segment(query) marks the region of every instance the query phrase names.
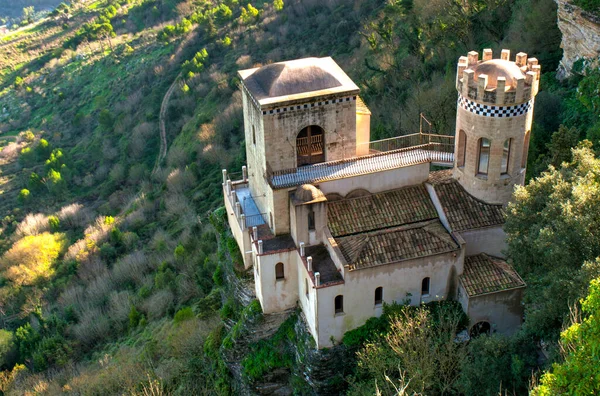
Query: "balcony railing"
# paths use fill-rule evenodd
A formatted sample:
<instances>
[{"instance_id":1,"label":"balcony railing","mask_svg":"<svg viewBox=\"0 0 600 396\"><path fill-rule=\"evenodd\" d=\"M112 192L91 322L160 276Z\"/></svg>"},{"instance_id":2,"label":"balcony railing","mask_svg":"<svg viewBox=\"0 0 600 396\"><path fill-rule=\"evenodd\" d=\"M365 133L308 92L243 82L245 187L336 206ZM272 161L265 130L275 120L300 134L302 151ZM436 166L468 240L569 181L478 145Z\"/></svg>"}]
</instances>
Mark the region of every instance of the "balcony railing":
<instances>
[{"instance_id":1,"label":"balcony railing","mask_svg":"<svg viewBox=\"0 0 600 396\"><path fill-rule=\"evenodd\" d=\"M367 153L365 155L381 153L403 149L414 148L419 148L439 152L454 153L454 136L432 134L426 133L415 133L391 138L374 141L357 145L357 151ZM365 146L368 146L368 150L365 150Z\"/></svg>"}]
</instances>

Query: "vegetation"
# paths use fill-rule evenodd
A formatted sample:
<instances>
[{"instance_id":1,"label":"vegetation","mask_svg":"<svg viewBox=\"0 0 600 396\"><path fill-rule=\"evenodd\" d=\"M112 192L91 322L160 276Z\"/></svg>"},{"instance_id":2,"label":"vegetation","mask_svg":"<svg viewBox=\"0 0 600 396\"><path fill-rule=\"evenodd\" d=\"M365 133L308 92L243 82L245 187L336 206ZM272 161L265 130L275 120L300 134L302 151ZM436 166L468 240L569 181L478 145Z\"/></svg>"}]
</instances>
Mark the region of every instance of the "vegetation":
<instances>
[{"instance_id":1,"label":"vegetation","mask_svg":"<svg viewBox=\"0 0 600 396\"><path fill-rule=\"evenodd\" d=\"M569 392L563 385L596 368L584 366L581 340L592 340L593 303L586 303L579 327L559 337L573 304L585 296L590 279L597 278L597 164L594 149L600 142L599 103L596 95L600 74L581 63L570 80L557 81L554 72L562 55L553 0L447 0L254 2L171 0L120 0L76 1L16 0L0 6L0 18L18 28L0 38L0 161L2 198L0 208L0 391L11 394L42 388L49 393L177 393L182 394L231 393L231 377L223 357L243 339L249 323L261 322L259 303L243 307L225 290L232 275L244 276L239 249L224 227L220 169L239 169L244 162L242 115L237 70L281 60L313 56L332 56L357 83L372 112L373 140L415 132L423 112L436 132L453 134L456 107L455 76L456 59L471 49L507 48L537 56L544 72L536 106L528 168L529 186L519 190L507 218L510 257L527 282L526 327L513 337L483 336L464 345L452 341L463 325L453 313L457 307L443 305L414 309L398 306L386 308L386 314L345 335L343 347L358 350L356 370L348 376L351 393L395 392L395 388L429 393L496 394L500 389L525 393L531 373L548 367L538 365L537 356L541 344L554 367L541 380L539 393ZM254 344L242 359L243 376L256 382L274 369L294 370L298 363L291 352L297 341L292 318L271 338ZM409 350L425 352L433 359L412 359ZM166 148L161 137L161 120L165 126ZM51 13L40 13L46 7L57 6Z\"/></svg>"}]
</instances>

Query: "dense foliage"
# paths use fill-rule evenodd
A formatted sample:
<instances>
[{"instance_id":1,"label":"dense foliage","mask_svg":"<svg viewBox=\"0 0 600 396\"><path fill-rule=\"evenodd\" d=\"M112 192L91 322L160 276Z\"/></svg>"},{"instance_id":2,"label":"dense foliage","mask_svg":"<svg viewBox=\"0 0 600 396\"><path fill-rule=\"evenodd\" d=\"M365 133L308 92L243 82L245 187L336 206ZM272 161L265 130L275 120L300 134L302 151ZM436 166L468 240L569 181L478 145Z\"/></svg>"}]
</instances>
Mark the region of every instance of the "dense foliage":
<instances>
[{"instance_id":1,"label":"dense foliage","mask_svg":"<svg viewBox=\"0 0 600 396\"><path fill-rule=\"evenodd\" d=\"M451 392L495 394L500 383L518 393L525 391L531 370L537 368L536 349L541 338L553 345L571 304L583 295L596 257L594 231L583 226L589 221L595 227L593 188L585 173L594 157L590 149L569 150L583 138L599 141L598 72L581 68L571 80L558 82L553 75L562 53L553 0L407 0L317 1L125 0L72 1L58 7L47 19L39 20L26 6L40 7L46 0L16 1L18 21L26 26L0 38L0 185L3 193L0 208L0 392L19 393L26 389L44 389L48 392L158 394L162 392L185 394L231 393L230 375L224 359L247 337L248 325L261 320L257 301L243 308L228 289L232 277L242 277L239 248L225 230L222 203L221 168L237 171L243 163L242 111L236 70L305 56L332 56L359 85L372 113L372 139L416 132L423 112L437 133L453 134L456 106L455 67L458 56L486 47L524 51L538 58L545 72L537 100L528 176L535 178L551 164L555 167L532 183L530 194L521 190L510 229L512 258L529 283L527 331L511 338L481 337L465 346L454 343L452 335L463 326L434 310L401 308L345 335L344 346L361 350L350 391L372 393L376 387L391 391L406 379L409 389L434 393ZM293 320L286 322L273 337L250 346L239 362L245 378L259 382L270 370L291 369L299 362L291 347L297 342ZM407 357L406 347L435 356L429 361ZM545 249L531 238L557 244L565 249ZM547 198L551 196L573 203L563 207ZM546 230L540 237L533 225Z\"/></svg>"}]
</instances>

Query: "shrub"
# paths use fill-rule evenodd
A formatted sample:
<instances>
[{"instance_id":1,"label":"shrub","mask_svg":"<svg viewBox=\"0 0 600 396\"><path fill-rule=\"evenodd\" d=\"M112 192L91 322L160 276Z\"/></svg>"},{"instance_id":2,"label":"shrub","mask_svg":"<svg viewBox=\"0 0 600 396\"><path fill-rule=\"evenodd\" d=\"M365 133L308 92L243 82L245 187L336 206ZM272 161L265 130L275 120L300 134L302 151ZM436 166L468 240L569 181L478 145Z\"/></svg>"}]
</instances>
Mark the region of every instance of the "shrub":
<instances>
[{"instance_id":1,"label":"shrub","mask_svg":"<svg viewBox=\"0 0 600 396\"><path fill-rule=\"evenodd\" d=\"M12 282L19 285L31 285L40 279L49 279L54 273L53 264L66 247L66 240L64 234L51 234L46 232L39 235L26 236L15 243L10 250L6 252L0 260L0 269L4 271L4 276Z\"/></svg>"},{"instance_id":2,"label":"shrub","mask_svg":"<svg viewBox=\"0 0 600 396\"><path fill-rule=\"evenodd\" d=\"M216 286L222 286L224 282L224 276L223 271L221 265L218 265L215 270L213 274L212 278Z\"/></svg>"},{"instance_id":3,"label":"shrub","mask_svg":"<svg viewBox=\"0 0 600 396\"><path fill-rule=\"evenodd\" d=\"M134 305L131 305L131 306L128 317L129 321L129 328L132 329L138 326L141 319L142 319L143 315L138 311Z\"/></svg>"},{"instance_id":4,"label":"shrub","mask_svg":"<svg viewBox=\"0 0 600 396\"><path fill-rule=\"evenodd\" d=\"M64 366L68 363L73 351L67 340L60 335L57 334L50 337L46 337L41 340L33 354L33 361L36 371L42 371L54 366L60 367Z\"/></svg>"},{"instance_id":5,"label":"shrub","mask_svg":"<svg viewBox=\"0 0 600 396\"><path fill-rule=\"evenodd\" d=\"M12 359L12 355L14 350L15 343L14 342L14 337L13 333L7 330L0 329L0 368L10 365L9 364Z\"/></svg>"},{"instance_id":6,"label":"shrub","mask_svg":"<svg viewBox=\"0 0 600 396\"><path fill-rule=\"evenodd\" d=\"M31 143L35 140L35 136L33 132L30 130L26 130L28 131L21 132L19 135L19 136L22 140L26 142Z\"/></svg>"},{"instance_id":7,"label":"shrub","mask_svg":"<svg viewBox=\"0 0 600 396\"><path fill-rule=\"evenodd\" d=\"M177 324L195 317L194 313L191 307L184 307L177 311L174 317L174 323Z\"/></svg>"},{"instance_id":8,"label":"shrub","mask_svg":"<svg viewBox=\"0 0 600 396\"><path fill-rule=\"evenodd\" d=\"M284 1L282 0L274 0L273 2L273 6L276 11L281 11L283 9L284 5Z\"/></svg>"},{"instance_id":9,"label":"shrub","mask_svg":"<svg viewBox=\"0 0 600 396\"><path fill-rule=\"evenodd\" d=\"M48 223L52 231L58 231L60 227L60 221L58 217L53 215L52 215L48 217Z\"/></svg>"},{"instance_id":10,"label":"shrub","mask_svg":"<svg viewBox=\"0 0 600 396\"><path fill-rule=\"evenodd\" d=\"M30 191L27 189L23 189L19 192L18 199L19 203L23 204L29 201L29 200L31 196Z\"/></svg>"}]
</instances>

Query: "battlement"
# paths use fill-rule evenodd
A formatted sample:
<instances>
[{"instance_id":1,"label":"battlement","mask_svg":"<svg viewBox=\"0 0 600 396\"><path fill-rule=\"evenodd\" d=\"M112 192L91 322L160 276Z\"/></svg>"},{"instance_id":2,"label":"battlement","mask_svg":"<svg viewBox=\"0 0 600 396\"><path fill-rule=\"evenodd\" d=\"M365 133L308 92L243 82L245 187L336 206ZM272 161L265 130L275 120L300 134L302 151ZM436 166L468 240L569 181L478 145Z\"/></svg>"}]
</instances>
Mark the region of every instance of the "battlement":
<instances>
[{"instance_id":1,"label":"battlement","mask_svg":"<svg viewBox=\"0 0 600 396\"><path fill-rule=\"evenodd\" d=\"M517 54L514 61L510 61L510 50L502 49L500 58L494 59L492 49L483 49L483 58L479 60L479 53L475 51L468 52L468 56L461 56L458 62L456 82L456 87L461 96L479 103L501 106L522 104L532 99L538 92L541 69L536 58L528 58L526 53L521 52Z\"/></svg>"}]
</instances>

